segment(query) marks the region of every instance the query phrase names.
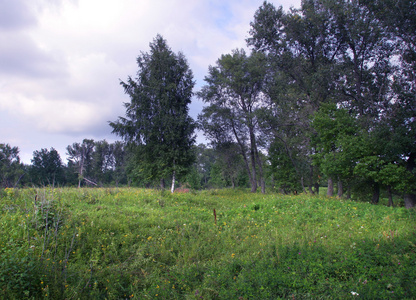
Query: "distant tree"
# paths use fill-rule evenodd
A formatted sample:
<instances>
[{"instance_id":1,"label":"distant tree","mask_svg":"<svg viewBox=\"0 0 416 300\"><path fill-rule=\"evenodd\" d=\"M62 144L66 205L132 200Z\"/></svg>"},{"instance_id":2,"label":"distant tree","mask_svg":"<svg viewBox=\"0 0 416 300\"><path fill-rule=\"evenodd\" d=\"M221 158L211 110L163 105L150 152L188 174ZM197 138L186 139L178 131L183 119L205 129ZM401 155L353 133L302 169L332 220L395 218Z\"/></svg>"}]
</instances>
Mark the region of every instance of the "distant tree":
<instances>
[{"instance_id":1,"label":"distant tree","mask_svg":"<svg viewBox=\"0 0 416 300\"><path fill-rule=\"evenodd\" d=\"M69 161L68 165L74 167L75 171L78 175L78 187L81 187L81 183L83 179L89 180L84 176L90 170L91 166L92 156L94 149L94 140L90 139L84 139L82 143L74 143L71 145L67 146L67 150L68 160Z\"/></svg>"},{"instance_id":2,"label":"distant tree","mask_svg":"<svg viewBox=\"0 0 416 300\"><path fill-rule=\"evenodd\" d=\"M269 174L272 178L274 189L285 194L292 193L290 192L296 193L302 191L301 180L301 175L298 171L302 158L296 151L297 148L292 149L284 140L275 139L269 148Z\"/></svg>"},{"instance_id":3,"label":"distant tree","mask_svg":"<svg viewBox=\"0 0 416 300\"><path fill-rule=\"evenodd\" d=\"M116 142L112 144L112 148L113 152L112 151L113 161L113 179L117 187L120 184L126 184L127 182L127 167L128 159L130 154L124 143L120 141L116 141Z\"/></svg>"},{"instance_id":4,"label":"distant tree","mask_svg":"<svg viewBox=\"0 0 416 300\"><path fill-rule=\"evenodd\" d=\"M33 151L32 167L30 169L30 173L33 183L40 185L48 185L55 186L55 184L63 184L65 180L64 173L64 167L60 156L58 152L53 148L49 149L43 148L39 151Z\"/></svg>"},{"instance_id":5,"label":"distant tree","mask_svg":"<svg viewBox=\"0 0 416 300\"><path fill-rule=\"evenodd\" d=\"M113 144L108 143L105 139L101 141L96 141L94 144L94 150L92 154L91 166L89 175L96 183L100 183L101 185L105 183L110 183L114 167Z\"/></svg>"},{"instance_id":6,"label":"distant tree","mask_svg":"<svg viewBox=\"0 0 416 300\"><path fill-rule=\"evenodd\" d=\"M192 147L195 141L194 131L195 127L194 120L188 115L194 84L193 75L183 54L181 53L175 54L168 46L166 41L159 34L150 45L150 53L142 53L137 59L139 70L135 79L129 77L127 82L121 82L126 94L130 96L131 102L124 104L126 108L126 117L121 117L115 122L110 122L113 132L121 137L132 146L136 146L133 160L135 164L134 171L139 177L149 181L159 180L164 188L164 179L170 175L172 179L171 192L174 192L175 182L178 176L185 175L195 160L194 153Z\"/></svg>"},{"instance_id":7,"label":"distant tree","mask_svg":"<svg viewBox=\"0 0 416 300\"><path fill-rule=\"evenodd\" d=\"M215 162L215 150L211 147L206 146L208 145L203 144L199 144L199 145L195 147L196 157L196 165L197 171L200 176L201 180L201 186L207 188L210 177L210 174L212 166Z\"/></svg>"},{"instance_id":8,"label":"distant tree","mask_svg":"<svg viewBox=\"0 0 416 300\"><path fill-rule=\"evenodd\" d=\"M248 185L249 181L247 170L242 156L239 147L238 143L226 143L222 144L217 144L215 147L215 154L216 160L214 165L221 179L225 187L226 186L234 188L240 186L244 187Z\"/></svg>"},{"instance_id":9,"label":"distant tree","mask_svg":"<svg viewBox=\"0 0 416 300\"><path fill-rule=\"evenodd\" d=\"M20 179L23 177L24 173L23 164L20 163L19 151L18 147L12 147L8 144L0 143L0 185L3 187L16 187L19 183Z\"/></svg>"}]
</instances>

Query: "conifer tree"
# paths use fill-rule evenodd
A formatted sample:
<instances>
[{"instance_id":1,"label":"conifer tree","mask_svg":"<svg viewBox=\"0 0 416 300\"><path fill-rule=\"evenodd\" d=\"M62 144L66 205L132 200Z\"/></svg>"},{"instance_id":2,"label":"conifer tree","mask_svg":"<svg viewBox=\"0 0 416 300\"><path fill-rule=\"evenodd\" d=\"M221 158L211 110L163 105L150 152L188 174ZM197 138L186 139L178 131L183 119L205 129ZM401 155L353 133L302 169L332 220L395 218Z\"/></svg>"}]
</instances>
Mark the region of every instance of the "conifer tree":
<instances>
[{"instance_id":1,"label":"conifer tree","mask_svg":"<svg viewBox=\"0 0 416 300\"><path fill-rule=\"evenodd\" d=\"M173 192L176 178L185 174L194 161L194 155L192 149L195 139L194 133L195 125L193 120L188 114L194 85L193 74L189 67L185 57L181 52L175 54L168 46L162 36L158 35L150 45L150 53L141 53L137 59L139 69L135 79L129 77L126 82L121 82L126 94L130 96L131 101L124 104L126 108L126 116L118 118L117 122L109 122L114 132L135 148L134 169L136 177L149 182L156 180L160 180L162 188L164 188L164 179L171 175L172 185L171 192Z\"/></svg>"}]
</instances>

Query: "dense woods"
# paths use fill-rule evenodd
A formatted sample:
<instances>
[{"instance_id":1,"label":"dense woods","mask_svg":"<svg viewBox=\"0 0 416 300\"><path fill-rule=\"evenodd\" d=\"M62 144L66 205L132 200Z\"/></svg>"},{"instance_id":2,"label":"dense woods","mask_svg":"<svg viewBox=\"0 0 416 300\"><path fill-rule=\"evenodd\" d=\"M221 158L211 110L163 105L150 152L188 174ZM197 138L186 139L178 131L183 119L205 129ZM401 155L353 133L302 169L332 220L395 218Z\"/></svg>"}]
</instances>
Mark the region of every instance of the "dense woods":
<instances>
[{"instance_id":1,"label":"dense woods","mask_svg":"<svg viewBox=\"0 0 416 300\"><path fill-rule=\"evenodd\" d=\"M126 116L110 123L115 133L124 138L124 142L111 143L86 139L67 147L68 162L64 163L54 148L34 152L31 166L20 163L18 147L0 143L0 184L4 187L27 185L134 185L152 187L162 185L167 180L196 189L215 187L250 187L252 192L271 190L284 193L319 193L319 187L326 186L328 194L378 203L381 196L385 194L392 206L394 195L403 197L406 207L414 207L416 202L416 4L412 1L396 0L348 1L322 0L303 1L300 8L287 11L266 2L255 12L247 42L250 51L235 49L223 55L209 69L203 86L195 95L206 104L195 122L187 115L195 83L183 53L174 54L160 35L150 45L151 53L142 53L137 60L139 67L137 77L121 83L131 101L126 104ZM208 145L195 145L194 131L197 127L204 132Z\"/></svg>"}]
</instances>

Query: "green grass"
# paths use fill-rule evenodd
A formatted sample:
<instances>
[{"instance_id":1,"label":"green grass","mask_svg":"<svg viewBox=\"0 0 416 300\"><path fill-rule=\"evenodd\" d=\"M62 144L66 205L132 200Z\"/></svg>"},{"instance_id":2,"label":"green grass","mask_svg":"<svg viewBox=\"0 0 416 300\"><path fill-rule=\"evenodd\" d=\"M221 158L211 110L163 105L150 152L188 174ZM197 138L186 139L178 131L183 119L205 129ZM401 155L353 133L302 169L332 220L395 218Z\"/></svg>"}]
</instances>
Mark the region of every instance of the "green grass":
<instances>
[{"instance_id":1,"label":"green grass","mask_svg":"<svg viewBox=\"0 0 416 300\"><path fill-rule=\"evenodd\" d=\"M40 189L6 190L0 192L0 298L67 299L293 299L409 298L416 298L416 211L402 208L390 208L379 205L306 195L293 196L252 194L244 191L220 190L173 194L154 190L124 189ZM217 217L216 224L212 213L215 208Z\"/></svg>"}]
</instances>

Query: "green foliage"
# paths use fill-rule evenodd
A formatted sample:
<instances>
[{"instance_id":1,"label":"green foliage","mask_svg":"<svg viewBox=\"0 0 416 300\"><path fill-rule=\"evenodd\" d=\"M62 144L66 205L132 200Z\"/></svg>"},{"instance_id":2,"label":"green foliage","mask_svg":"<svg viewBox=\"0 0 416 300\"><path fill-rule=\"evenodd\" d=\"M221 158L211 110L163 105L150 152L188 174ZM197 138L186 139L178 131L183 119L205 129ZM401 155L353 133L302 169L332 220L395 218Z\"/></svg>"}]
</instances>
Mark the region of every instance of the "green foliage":
<instances>
[{"instance_id":1,"label":"green foliage","mask_svg":"<svg viewBox=\"0 0 416 300\"><path fill-rule=\"evenodd\" d=\"M119 117L116 122L110 122L113 132L120 136L129 143L134 151L133 162L134 160L133 172L136 177L148 182L157 181L172 175L181 176L185 175L194 161L194 155L192 148L195 141L194 133L195 125L193 120L188 114L194 85L193 76L185 57L182 53L175 54L168 46L166 41L159 34L150 45L150 53L142 53L137 59L138 67L137 78L133 79L129 77L127 82L121 82L126 94L130 96L131 102L125 103L126 111L126 117Z\"/></svg>"},{"instance_id":2,"label":"green foliage","mask_svg":"<svg viewBox=\"0 0 416 300\"><path fill-rule=\"evenodd\" d=\"M265 192L263 168L259 153L260 143L257 113L262 104L262 89L265 80L266 62L265 56L259 52L247 55L243 49L236 49L230 54L222 55L215 66L209 68L209 75L205 78L206 84L197 94L199 98L208 104L198 116L199 126L205 133L208 139L227 154L235 152L237 150L229 151L229 147L238 148L245 163L245 167L250 177L250 181L253 193L257 188L257 177L262 187L262 192ZM227 176L234 186L235 176ZM228 164L232 157L222 157ZM233 172L228 167L224 172Z\"/></svg>"},{"instance_id":3,"label":"green foliage","mask_svg":"<svg viewBox=\"0 0 416 300\"><path fill-rule=\"evenodd\" d=\"M300 183L300 179L301 175L297 171L296 166L300 167L302 163L300 155L296 155L295 151L290 152L280 140L275 140L272 144L269 149L269 158L270 164L269 168L270 172L270 175L273 179L274 185L274 189L278 192L282 192L286 194L299 191L302 191L302 187ZM291 157L293 153L294 157Z\"/></svg>"},{"instance_id":4,"label":"green foliage","mask_svg":"<svg viewBox=\"0 0 416 300\"><path fill-rule=\"evenodd\" d=\"M103 299L140 298L197 299L216 299L339 298L350 298L352 290L365 298L415 298L416 290L412 281L416 274L415 256L416 242L412 225L416 220L416 211L306 195L288 196L273 194L255 194L240 190L216 190L191 193L169 193L144 189L42 189L6 190L0 204L0 298ZM51 218L58 226L46 226ZM40 205L42 200L44 209L38 214ZM216 223L213 213L216 209Z\"/></svg>"},{"instance_id":5,"label":"green foliage","mask_svg":"<svg viewBox=\"0 0 416 300\"><path fill-rule=\"evenodd\" d=\"M186 178L186 181L192 189L197 190L201 189L201 179L202 181L201 175L200 175L195 167L192 167Z\"/></svg>"},{"instance_id":6,"label":"green foliage","mask_svg":"<svg viewBox=\"0 0 416 300\"><path fill-rule=\"evenodd\" d=\"M64 167L62 161L58 152L54 148L48 149L44 148L39 151L34 151L32 161L31 159L32 165L29 172L32 180L35 185L45 186L50 185L54 186L56 184L61 185L65 182L64 171Z\"/></svg>"},{"instance_id":7,"label":"green foliage","mask_svg":"<svg viewBox=\"0 0 416 300\"><path fill-rule=\"evenodd\" d=\"M364 179L369 178L384 185L389 186L393 189L401 193L407 192L411 191L415 189L415 182L413 174L406 170L406 168L400 165L385 162L384 160L377 156L368 156L361 159L357 164L354 169L354 173Z\"/></svg>"},{"instance_id":8,"label":"green foliage","mask_svg":"<svg viewBox=\"0 0 416 300\"><path fill-rule=\"evenodd\" d=\"M18 147L12 147L8 144L0 143L0 187L16 187L24 174L24 170L23 166L20 162L19 151Z\"/></svg>"},{"instance_id":9,"label":"green foliage","mask_svg":"<svg viewBox=\"0 0 416 300\"><path fill-rule=\"evenodd\" d=\"M28 248L12 239L3 248L0 252L0 296L5 299L9 299L18 298L22 299L27 298L41 298L41 281L39 269L40 265L37 259L33 255L33 250Z\"/></svg>"},{"instance_id":10,"label":"green foliage","mask_svg":"<svg viewBox=\"0 0 416 300\"><path fill-rule=\"evenodd\" d=\"M313 115L312 126L316 133L312 137L312 144L316 150L316 154L314 154L314 163L319 166L324 174L328 176L340 176L344 179L351 179L354 167L357 160L363 156L364 149L368 143L363 140L362 136L358 136L358 127L356 123L356 119L345 110L341 108L337 108L335 104L327 104L322 106L318 112Z\"/></svg>"}]
</instances>

